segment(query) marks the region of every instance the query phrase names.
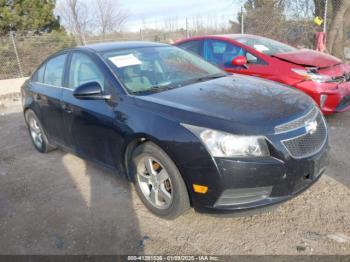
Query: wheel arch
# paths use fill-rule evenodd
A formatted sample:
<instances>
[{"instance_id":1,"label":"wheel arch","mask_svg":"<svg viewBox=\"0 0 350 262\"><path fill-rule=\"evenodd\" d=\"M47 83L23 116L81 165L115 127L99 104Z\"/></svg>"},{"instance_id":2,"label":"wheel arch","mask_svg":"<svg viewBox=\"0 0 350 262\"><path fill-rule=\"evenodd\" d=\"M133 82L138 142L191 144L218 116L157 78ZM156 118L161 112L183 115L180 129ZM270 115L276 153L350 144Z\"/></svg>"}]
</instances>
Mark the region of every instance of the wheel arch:
<instances>
[{"instance_id":1,"label":"wheel arch","mask_svg":"<svg viewBox=\"0 0 350 262\"><path fill-rule=\"evenodd\" d=\"M23 114L25 121L27 121L26 116L29 111L32 111L36 116L37 118L37 115L34 110L29 106L31 105L24 105L23 108Z\"/></svg>"},{"instance_id":2,"label":"wheel arch","mask_svg":"<svg viewBox=\"0 0 350 262\"><path fill-rule=\"evenodd\" d=\"M147 134L141 133L139 133L134 135L126 142L124 147L122 151L122 157L121 162L123 165L124 170L126 173L128 179L131 180L131 178L129 174L129 165L133 151L140 145L147 142L151 142L155 144L159 147L164 151L173 159L173 158L169 153L165 145L160 141L154 137Z\"/></svg>"},{"instance_id":3,"label":"wheel arch","mask_svg":"<svg viewBox=\"0 0 350 262\"><path fill-rule=\"evenodd\" d=\"M123 156L122 162L125 173L128 180L132 181L132 178L129 173L129 165L131 160L132 152L140 145L144 143L149 142L153 143L162 149L171 159L174 163L176 167L177 167L182 178L185 183L190 202L192 206L192 201L190 191L190 183L183 174L181 168L177 163L176 159L169 148L163 143L157 139L152 136L145 134L138 134L134 136L126 143L126 144L124 148L122 156Z\"/></svg>"}]
</instances>

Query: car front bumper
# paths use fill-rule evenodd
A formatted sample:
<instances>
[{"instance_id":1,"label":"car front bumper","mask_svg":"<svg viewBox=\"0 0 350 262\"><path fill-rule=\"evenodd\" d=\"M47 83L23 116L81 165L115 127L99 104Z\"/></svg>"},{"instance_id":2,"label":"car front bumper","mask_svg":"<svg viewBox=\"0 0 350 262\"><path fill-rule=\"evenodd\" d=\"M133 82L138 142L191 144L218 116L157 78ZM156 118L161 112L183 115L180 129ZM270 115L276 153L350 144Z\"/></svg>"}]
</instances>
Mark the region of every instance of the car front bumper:
<instances>
[{"instance_id":1,"label":"car front bumper","mask_svg":"<svg viewBox=\"0 0 350 262\"><path fill-rule=\"evenodd\" d=\"M289 157L285 160L281 160L273 157L250 159L238 159L216 158L207 161L207 163L214 160L215 168L211 167L207 164L199 168L192 168L188 170L192 175L192 184L208 185L208 192L205 194L199 194L190 189L191 193L192 206L199 212L214 213L228 213L251 210L264 207L285 201L294 197L308 188L315 183L324 172L328 162L328 144L324 148L315 155L304 159L294 159Z\"/></svg>"},{"instance_id":2,"label":"car front bumper","mask_svg":"<svg viewBox=\"0 0 350 262\"><path fill-rule=\"evenodd\" d=\"M338 112L342 112L350 110L350 82L344 82L339 84L335 83L319 83L311 81L306 81L298 83L295 87L311 96L318 105L324 114L327 115Z\"/></svg>"}]
</instances>

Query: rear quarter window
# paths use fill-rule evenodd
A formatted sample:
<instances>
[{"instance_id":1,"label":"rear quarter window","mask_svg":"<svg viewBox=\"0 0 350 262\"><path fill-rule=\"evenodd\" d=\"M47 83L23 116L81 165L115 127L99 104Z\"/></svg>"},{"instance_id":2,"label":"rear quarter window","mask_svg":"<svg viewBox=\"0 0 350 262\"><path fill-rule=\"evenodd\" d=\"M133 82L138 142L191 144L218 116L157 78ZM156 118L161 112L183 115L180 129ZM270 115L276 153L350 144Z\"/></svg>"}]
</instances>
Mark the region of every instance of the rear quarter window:
<instances>
[{"instance_id":1,"label":"rear quarter window","mask_svg":"<svg viewBox=\"0 0 350 262\"><path fill-rule=\"evenodd\" d=\"M44 74L45 72L45 68L46 64L42 64L40 68L36 69L36 71L35 71L30 79L32 82L36 82L43 83Z\"/></svg>"},{"instance_id":2,"label":"rear quarter window","mask_svg":"<svg viewBox=\"0 0 350 262\"><path fill-rule=\"evenodd\" d=\"M44 79L44 76L46 64L45 64L41 66L37 71L34 77L34 81L41 83L43 83Z\"/></svg>"}]
</instances>

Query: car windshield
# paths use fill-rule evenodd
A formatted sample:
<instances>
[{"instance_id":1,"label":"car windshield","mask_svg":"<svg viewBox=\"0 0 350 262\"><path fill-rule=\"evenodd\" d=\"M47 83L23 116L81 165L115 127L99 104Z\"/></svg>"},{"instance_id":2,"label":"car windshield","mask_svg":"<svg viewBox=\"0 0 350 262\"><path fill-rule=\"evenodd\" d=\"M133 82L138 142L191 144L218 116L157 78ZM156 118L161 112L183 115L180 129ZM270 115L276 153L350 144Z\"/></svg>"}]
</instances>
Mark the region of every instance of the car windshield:
<instances>
[{"instance_id":1,"label":"car windshield","mask_svg":"<svg viewBox=\"0 0 350 262\"><path fill-rule=\"evenodd\" d=\"M224 72L202 59L179 48L171 46L160 46L156 47L145 47L112 51L107 52L103 54L104 58L111 67L118 77L123 83L129 93L141 95L168 90L169 89L180 87L193 83L226 76Z\"/></svg>"},{"instance_id":2,"label":"car windshield","mask_svg":"<svg viewBox=\"0 0 350 262\"><path fill-rule=\"evenodd\" d=\"M243 44L251 47L258 51L267 55L272 56L275 54L296 51L297 49L293 47L274 40L262 37L257 38L249 37L240 37L236 39L235 40Z\"/></svg>"}]
</instances>

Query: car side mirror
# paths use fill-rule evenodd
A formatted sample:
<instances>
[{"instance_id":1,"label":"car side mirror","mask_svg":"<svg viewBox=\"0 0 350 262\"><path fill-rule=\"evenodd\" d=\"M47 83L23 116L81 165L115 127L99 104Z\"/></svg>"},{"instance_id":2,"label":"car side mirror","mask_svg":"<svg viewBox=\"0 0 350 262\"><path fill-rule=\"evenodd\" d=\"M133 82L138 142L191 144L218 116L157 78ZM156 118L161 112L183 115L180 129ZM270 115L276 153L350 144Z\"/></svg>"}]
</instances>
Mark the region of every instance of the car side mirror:
<instances>
[{"instance_id":1,"label":"car side mirror","mask_svg":"<svg viewBox=\"0 0 350 262\"><path fill-rule=\"evenodd\" d=\"M111 99L111 95L107 94L104 94L101 85L97 82L89 82L83 84L79 86L74 90L73 94L77 99L86 100L107 100Z\"/></svg>"},{"instance_id":2,"label":"car side mirror","mask_svg":"<svg viewBox=\"0 0 350 262\"><path fill-rule=\"evenodd\" d=\"M247 60L245 56L239 56L235 57L233 60L232 58L231 64L235 66L241 66L247 68Z\"/></svg>"}]
</instances>

